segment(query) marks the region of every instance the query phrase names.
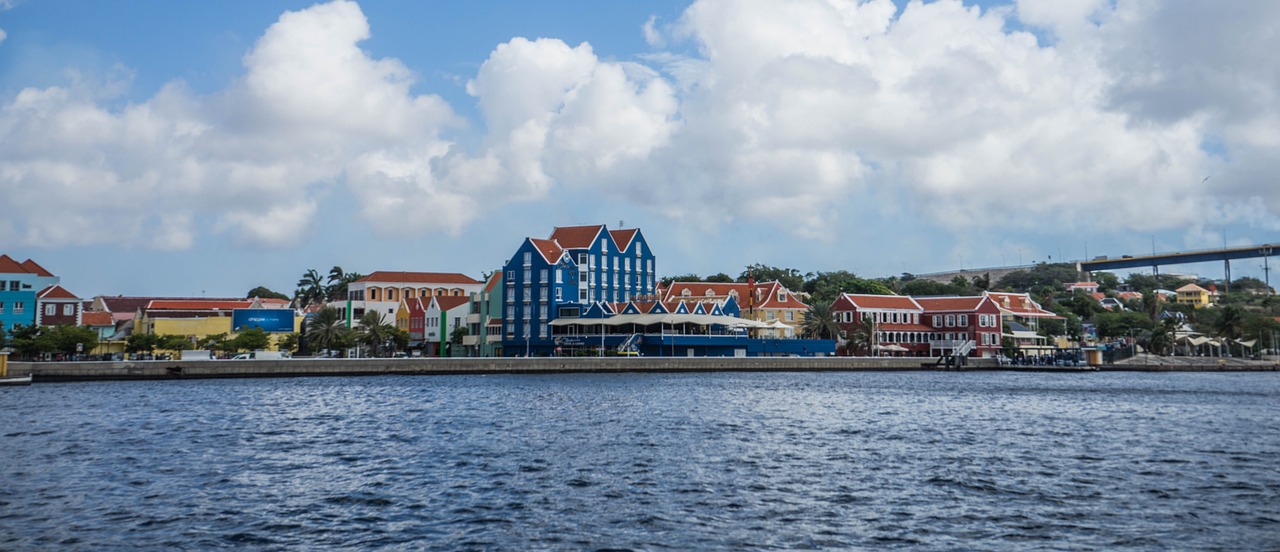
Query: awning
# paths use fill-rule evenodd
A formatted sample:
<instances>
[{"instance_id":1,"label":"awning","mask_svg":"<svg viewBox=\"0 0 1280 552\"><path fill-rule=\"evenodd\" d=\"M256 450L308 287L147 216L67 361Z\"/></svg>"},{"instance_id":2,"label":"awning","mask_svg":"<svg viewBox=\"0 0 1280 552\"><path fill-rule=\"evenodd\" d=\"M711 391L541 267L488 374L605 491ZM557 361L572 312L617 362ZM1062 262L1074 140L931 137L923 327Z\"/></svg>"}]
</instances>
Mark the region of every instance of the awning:
<instances>
[{"instance_id":1,"label":"awning","mask_svg":"<svg viewBox=\"0 0 1280 552\"><path fill-rule=\"evenodd\" d=\"M1028 331L1020 331L1016 330L1011 333L1002 334L1006 337L1011 337L1017 339L1037 339L1044 340L1046 338L1034 332Z\"/></svg>"},{"instance_id":2,"label":"awning","mask_svg":"<svg viewBox=\"0 0 1280 552\"><path fill-rule=\"evenodd\" d=\"M645 326L660 324L693 324L702 326L719 325L733 327L768 328L770 325L761 322L729 316L703 315L697 314L624 314L602 319L570 318L560 318L549 323L549 325L558 327L569 326L592 326L601 324L613 327L631 325Z\"/></svg>"}]
</instances>

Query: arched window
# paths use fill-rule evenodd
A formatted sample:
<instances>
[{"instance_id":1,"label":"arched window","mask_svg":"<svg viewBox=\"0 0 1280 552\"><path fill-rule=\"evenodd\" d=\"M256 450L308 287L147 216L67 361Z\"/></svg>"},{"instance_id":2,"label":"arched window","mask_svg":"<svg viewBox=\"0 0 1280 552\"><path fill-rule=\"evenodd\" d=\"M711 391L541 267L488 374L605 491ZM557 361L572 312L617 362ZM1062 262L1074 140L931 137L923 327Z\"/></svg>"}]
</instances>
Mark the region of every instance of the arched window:
<instances>
[{"instance_id":1,"label":"arched window","mask_svg":"<svg viewBox=\"0 0 1280 552\"><path fill-rule=\"evenodd\" d=\"M369 300L374 301L379 301L379 288L373 287L368 287Z\"/></svg>"}]
</instances>

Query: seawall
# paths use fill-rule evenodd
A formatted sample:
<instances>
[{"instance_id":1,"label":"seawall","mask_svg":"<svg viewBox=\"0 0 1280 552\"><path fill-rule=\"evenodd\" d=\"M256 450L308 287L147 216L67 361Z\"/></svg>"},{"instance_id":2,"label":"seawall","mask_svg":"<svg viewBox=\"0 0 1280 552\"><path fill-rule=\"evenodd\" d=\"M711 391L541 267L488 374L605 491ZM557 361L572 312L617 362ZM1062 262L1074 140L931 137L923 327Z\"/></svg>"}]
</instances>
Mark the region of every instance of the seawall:
<instances>
[{"instance_id":1,"label":"seawall","mask_svg":"<svg viewBox=\"0 0 1280 552\"><path fill-rule=\"evenodd\" d=\"M899 371L946 370L943 366L926 365L923 358L796 357L714 358L663 357L608 357L604 358L466 358L448 359L426 358L394 359L315 359L220 361L128 361L106 362L10 362L10 376L33 375L33 382L233 378L388 375L529 374L634 372L730 372ZM1260 363L1248 365L1110 365L1099 367L1103 371L1191 372L1280 371L1280 365ZM970 371L998 370L1040 372L1085 372L1093 369L1050 367L1019 367L999 366L992 360L974 359L963 369Z\"/></svg>"}]
</instances>

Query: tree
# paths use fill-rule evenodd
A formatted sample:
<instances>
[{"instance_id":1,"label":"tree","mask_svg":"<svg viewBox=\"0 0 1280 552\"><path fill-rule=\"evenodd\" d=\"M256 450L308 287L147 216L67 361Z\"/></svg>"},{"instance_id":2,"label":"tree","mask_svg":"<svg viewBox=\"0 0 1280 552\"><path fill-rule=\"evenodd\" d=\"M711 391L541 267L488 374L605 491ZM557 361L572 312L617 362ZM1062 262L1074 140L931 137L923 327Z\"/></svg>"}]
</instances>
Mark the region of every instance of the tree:
<instances>
[{"instance_id":1,"label":"tree","mask_svg":"<svg viewBox=\"0 0 1280 552\"><path fill-rule=\"evenodd\" d=\"M84 353L92 350L98 345L98 337L97 332L85 327L67 324L55 326L46 330L44 334L49 340L54 351L70 354Z\"/></svg>"},{"instance_id":2,"label":"tree","mask_svg":"<svg viewBox=\"0 0 1280 552\"><path fill-rule=\"evenodd\" d=\"M1211 327L1217 336L1229 339L1238 340L1244 334L1245 320L1245 312L1243 308L1237 305L1228 305L1223 307L1216 309L1216 317L1211 323Z\"/></svg>"},{"instance_id":3,"label":"tree","mask_svg":"<svg viewBox=\"0 0 1280 552\"><path fill-rule=\"evenodd\" d=\"M359 318L359 328L357 332L357 342L369 346L372 351L376 352L381 349L385 348L392 326L382 322L381 314L375 310L368 310Z\"/></svg>"},{"instance_id":4,"label":"tree","mask_svg":"<svg viewBox=\"0 0 1280 552\"><path fill-rule=\"evenodd\" d=\"M286 301L290 299L287 295L273 291L263 286L258 286L249 291L246 296L248 298L266 298L286 300Z\"/></svg>"},{"instance_id":5,"label":"tree","mask_svg":"<svg viewBox=\"0 0 1280 552\"><path fill-rule=\"evenodd\" d=\"M737 278L737 282L746 282L750 278L757 282L777 281L790 290L802 290L804 283L804 277L798 270L790 268L780 268L758 264L754 264L747 267Z\"/></svg>"},{"instance_id":6,"label":"tree","mask_svg":"<svg viewBox=\"0 0 1280 552\"><path fill-rule=\"evenodd\" d=\"M290 333L280 337L277 343L279 350L293 353L297 352L300 341L300 333Z\"/></svg>"},{"instance_id":7,"label":"tree","mask_svg":"<svg viewBox=\"0 0 1280 552\"><path fill-rule=\"evenodd\" d=\"M722 272L706 277L704 281L706 282L719 283L732 283L735 281L734 278Z\"/></svg>"},{"instance_id":8,"label":"tree","mask_svg":"<svg viewBox=\"0 0 1280 552\"><path fill-rule=\"evenodd\" d=\"M251 351L266 349L270 342L270 335L264 330L257 327L252 328L241 331L233 341L236 349L241 349Z\"/></svg>"},{"instance_id":9,"label":"tree","mask_svg":"<svg viewBox=\"0 0 1280 552\"><path fill-rule=\"evenodd\" d=\"M307 323L307 336L312 345L319 349L331 349L343 346L349 331L338 309L328 306L321 308L311 316Z\"/></svg>"},{"instance_id":10,"label":"tree","mask_svg":"<svg viewBox=\"0 0 1280 552\"><path fill-rule=\"evenodd\" d=\"M329 302L333 302L342 300L346 298L349 284L363 277L361 273L346 273L340 266L333 266L329 272L325 289L325 299Z\"/></svg>"},{"instance_id":11,"label":"tree","mask_svg":"<svg viewBox=\"0 0 1280 552\"><path fill-rule=\"evenodd\" d=\"M125 348L126 352L135 353L153 353L157 346L159 337L154 334L140 333L133 333L126 339Z\"/></svg>"},{"instance_id":12,"label":"tree","mask_svg":"<svg viewBox=\"0 0 1280 552\"><path fill-rule=\"evenodd\" d=\"M212 334L198 340L196 347L199 349L205 349L212 350L216 348L227 339L227 333L220 333L218 334Z\"/></svg>"},{"instance_id":13,"label":"tree","mask_svg":"<svg viewBox=\"0 0 1280 552\"><path fill-rule=\"evenodd\" d=\"M1027 270L1018 270L1007 273L994 284L995 289L1009 290L1017 292L1027 292L1039 287L1045 287L1055 290L1064 289L1066 283L1076 282L1081 278L1073 263L1040 263Z\"/></svg>"},{"instance_id":14,"label":"tree","mask_svg":"<svg viewBox=\"0 0 1280 552\"><path fill-rule=\"evenodd\" d=\"M451 331L449 343L450 343L450 356L460 356L455 352L459 350L463 343L465 337L469 335L469 331L466 326L458 325Z\"/></svg>"},{"instance_id":15,"label":"tree","mask_svg":"<svg viewBox=\"0 0 1280 552\"><path fill-rule=\"evenodd\" d=\"M156 337L155 348L160 350L179 351L186 349L190 345L190 341L184 336L168 334L163 334Z\"/></svg>"},{"instance_id":16,"label":"tree","mask_svg":"<svg viewBox=\"0 0 1280 552\"><path fill-rule=\"evenodd\" d=\"M297 282L297 290L295 293L295 300L299 308L305 308L310 305L324 301L326 297L326 289L321 275L314 269L308 269L301 279Z\"/></svg>"},{"instance_id":17,"label":"tree","mask_svg":"<svg viewBox=\"0 0 1280 552\"><path fill-rule=\"evenodd\" d=\"M1098 336L1102 338L1115 338L1130 335L1142 330L1149 330L1155 325L1149 318L1142 313L1131 311L1122 312L1106 312L1097 314L1095 320Z\"/></svg>"},{"instance_id":18,"label":"tree","mask_svg":"<svg viewBox=\"0 0 1280 552\"><path fill-rule=\"evenodd\" d=\"M956 287L954 284L946 284L924 279L915 278L908 281L904 281L899 292L901 295L918 296L944 296L965 295L965 288Z\"/></svg>"},{"instance_id":19,"label":"tree","mask_svg":"<svg viewBox=\"0 0 1280 552\"><path fill-rule=\"evenodd\" d=\"M874 316L863 316L861 320L855 322L848 333L847 337L848 343L846 344L847 350L854 354L861 354L867 356L874 356L876 352L876 335L878 331L878 325Z\"/></svg>"},{"instance_id":20,"label":"tree","mask_svg":"<svg viewBox=\"0 0 1280 552\"><path fill-rule=\"evenodd\" d=\"M803 285L803 291L810 294L810 302L829 304L833 302L843 293L879 295L893 295L892 291L882 282L860 278L853 273L846 271L810 273Z\"/></svg>"},{"instance_id":21,"label":"tree","mask_svg":"<svg viewBox=\"0 0 1280 552\"><path fill-rule=\"evenodd\" d=\"M809 307L802 326L802 333L807 337L815 339L835 339L839 337L840 327L835 318L835 314L831 309L830 304L825 302L814 302Z\"/></svg>"}]
</instances>

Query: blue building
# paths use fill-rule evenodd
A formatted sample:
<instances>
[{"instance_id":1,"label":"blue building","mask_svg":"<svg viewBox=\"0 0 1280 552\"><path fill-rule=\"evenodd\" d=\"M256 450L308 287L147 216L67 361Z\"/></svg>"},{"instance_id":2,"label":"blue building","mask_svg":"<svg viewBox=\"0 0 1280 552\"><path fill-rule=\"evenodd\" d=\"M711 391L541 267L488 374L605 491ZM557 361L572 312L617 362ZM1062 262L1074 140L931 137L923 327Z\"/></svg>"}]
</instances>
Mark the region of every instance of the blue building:
<instances>
[{"instance_id":1,"label":"blue building","mask_svg":"<svg viewBox=\"0 0 1280 552\"><path fill-rule=\"evenodd\" d=\"M0 255L0 327L6 334L10 333L15 324L34 325L37 319L37 294L48 287L59 284L60 279L30 259L20 263L5 255Z\"/></svg>"},{"instance_id":2,"label":"blue building","mask_svg":"<svg viewBox=\"0 0 1280 552\"><path fill-rule=\"evenodd\" d=\"M503 268L504 287L503 350L507 356L535 356L555 354L557 345L550 322L562 317L579 318L597 303L616 303L655 297L655 258L639 229L609 230L603 225L556 228L548 239L527 238Z\"/></svg>"}]
</instances>

